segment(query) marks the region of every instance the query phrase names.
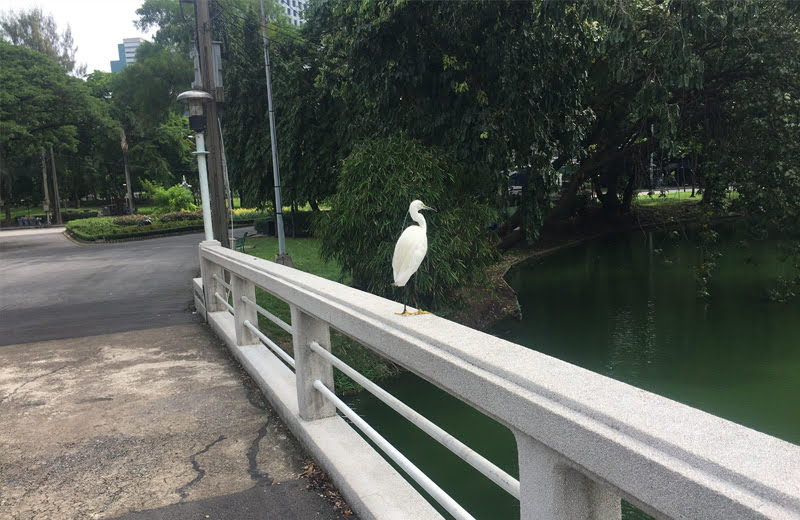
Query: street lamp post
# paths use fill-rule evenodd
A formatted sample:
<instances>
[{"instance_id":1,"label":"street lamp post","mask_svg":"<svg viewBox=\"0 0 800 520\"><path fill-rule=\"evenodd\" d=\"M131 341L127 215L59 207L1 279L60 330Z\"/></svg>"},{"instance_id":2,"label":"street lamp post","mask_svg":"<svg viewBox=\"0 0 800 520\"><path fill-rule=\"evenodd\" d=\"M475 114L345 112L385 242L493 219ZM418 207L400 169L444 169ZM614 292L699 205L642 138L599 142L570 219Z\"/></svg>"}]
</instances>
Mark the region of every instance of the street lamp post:
<instances>
[{"instance_id":1,"label":"street lamp post","mask_svg":"<svg viewBox=\"0 0 800 520\"><path fill-rule=\"evenodd\" d=\"M194 152L197 156L203 218L205 241L214 241L211 215L211 207L208 182L206 155L204 132L206 125L206 121L203 112L203 104L213 100L212 95L207 92L198 90L191 90L179 94L176 99L187 102L190 116L189 121L190 129L196 132L196 152Z\"/></svg>"}]
</instances>

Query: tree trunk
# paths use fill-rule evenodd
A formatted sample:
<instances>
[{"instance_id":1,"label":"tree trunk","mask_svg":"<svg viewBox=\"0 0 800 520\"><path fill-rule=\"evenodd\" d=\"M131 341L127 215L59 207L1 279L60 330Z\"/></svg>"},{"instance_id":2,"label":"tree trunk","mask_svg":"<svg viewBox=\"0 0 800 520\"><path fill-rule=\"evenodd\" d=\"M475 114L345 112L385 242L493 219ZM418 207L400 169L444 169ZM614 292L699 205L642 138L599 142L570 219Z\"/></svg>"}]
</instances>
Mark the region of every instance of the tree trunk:
<instances>
[{"instance_id":1,"label":"tree trunk","mask_svg":"<svg viewBox=\"0 0 800 520\"><path fill-rule=\"evenodd\" d=\"M503 237L495 246L495 247L501 251L507 250L523 240L525 236L525 230L522 228L516 228L510 233Z\"/></svg>"},{"instance_id":2,"label":"tree trunk","mask_svg":"<svg viewBox=\"0 0 800 520\"><path fill-rule=\"evenodd\" d=\"M297 205L295 201L292 201L291 206L291 212L292 234L292 238L296 238L296 222L295 218L297 209Z\"/></svg>"},{"instance_id":3,"label":"tree trunk","mask_svg":"<svg viewBox=\"0 0 800 520\"><path fill-rule=\"evenodd\" d=\"M562 191L561 195L548 215L547 220L556 220L568 216L570 209L574 206L574 202L577 195L578 190L584 181L585 171L582 166L575 173L570 180L565 190Z\"/></svg>"},{"instance_id":4,"label":"tree trunk","mask_svg":"<svg viewBox=\"0 0 800 520\"><path fill-rule=\"evenodd\" d=\"M631 175L624 191L623 196L622 203L620 208L622 213L630 213L634 191L635 191L635 175Z\"/></svg>"}]
</instances>

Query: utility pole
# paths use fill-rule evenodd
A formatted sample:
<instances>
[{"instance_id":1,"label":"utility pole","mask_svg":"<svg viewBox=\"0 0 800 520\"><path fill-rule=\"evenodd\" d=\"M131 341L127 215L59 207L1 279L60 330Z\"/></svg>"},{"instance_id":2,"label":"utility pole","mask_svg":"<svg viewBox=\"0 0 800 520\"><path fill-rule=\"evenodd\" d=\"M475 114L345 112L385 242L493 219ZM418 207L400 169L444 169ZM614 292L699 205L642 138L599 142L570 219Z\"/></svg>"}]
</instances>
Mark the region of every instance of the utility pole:
<instances>
[{"instance_id":1,"label":"utility pole","mask_svg":"<svg viewBox=\"0 0 800 520\"><path fill-rule=\"evenodd\" d=\"M268 49L268 43L266 23L263 0L260 2L262 22L262 36L263 42L267 88L269 119L270 127L275 199L276 226L279 242L279 252L275 260L276 263L293 267L293 263L290 255L286 252L285 239L285 233L283 224L281 195L280 190L280 179L277 144L275 118L274 114L271 79L271 70Z\"/></svg>"},{"instance_id":2,"label":"utility pole","mask_svg":"<svg viewBox=\"0 0 800 520\"><path fill-rule=\"evenodd\" d=\"M44 147L41 150L41 159L43 182L43 188L45 200L44 201L44 208L46 216L48 226L51 222L50 201L49 192L46 169L46 157Z\"/></svg>"},{"instance_id":3,"label":"utility pole","mask_svg":"<svg viewBox=\"0 0 800 520\"><path fill-rule=\"evenodd\" d=\"M207 162L209 181L209 190L213 232L214 238L220 242L223 247L230 247L230 242L228 234L226 201L222 162L220 127L218 123L218 113L217 102L222 102L222 89L217 87L215 80L215 73L212 40L212 27L209 9L209 0L195 0L197 9L197 38L202 85L202 90L212 95L214 99L205 105L206 115L208 122L206 129Z\"/></svg>"},{"instance_id":4,"label":"utility pole","mask_svg":"<svg viewBox=\"0 0 800 520\"><path fill-rule=\"evenodd\" d=\"M50 145L50 150L51 164L52 166L54 199L56 210L56 224L59 225L63 224L62 219L61 208L59 194L57 176L55 163L54 156L53 147L54 146Z\"/></svg>"}]
</instances>

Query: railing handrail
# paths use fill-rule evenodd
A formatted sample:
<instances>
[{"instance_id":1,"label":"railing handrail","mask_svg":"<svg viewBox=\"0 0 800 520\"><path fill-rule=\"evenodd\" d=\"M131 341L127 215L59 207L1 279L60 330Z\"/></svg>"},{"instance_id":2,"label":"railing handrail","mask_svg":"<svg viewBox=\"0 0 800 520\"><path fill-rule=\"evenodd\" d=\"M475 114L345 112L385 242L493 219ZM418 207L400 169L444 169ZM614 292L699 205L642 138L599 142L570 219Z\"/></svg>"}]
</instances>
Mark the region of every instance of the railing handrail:
<instances>
[{"instance_id":1,"label":"railing handrail","mask_svg":"<svg viewBox=\"0 0 800 520\"><path fill-rule=\"evenodd\" d=\"M255 284L389 358L511 428L515 435L529 437L553 450L567 464L649 512L679 518L800 518L800 447L509 342L430 315L408 318L395 315L397 303L305 273L213 245L201 246L201 257Z\"/></svg>"}]
</instances>

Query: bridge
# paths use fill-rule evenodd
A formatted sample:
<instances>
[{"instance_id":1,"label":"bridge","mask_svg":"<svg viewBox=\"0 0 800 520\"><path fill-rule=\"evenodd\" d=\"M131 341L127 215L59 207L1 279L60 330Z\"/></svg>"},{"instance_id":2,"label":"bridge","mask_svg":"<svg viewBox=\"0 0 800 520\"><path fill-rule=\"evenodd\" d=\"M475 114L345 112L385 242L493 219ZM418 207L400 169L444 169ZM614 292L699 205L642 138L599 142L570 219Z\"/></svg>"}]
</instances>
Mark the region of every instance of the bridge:
<instances>
[{"instance_id":1,"label":"bridge","mask_svg":"<svg viewBox=\"0 0 800 520\"><path fill-rule=\"evenodd\" d=\"M622 498L657 518L714 519L800 519L800 447L433 315L408 318L395 315L396 303L334 282L221 247L217 241L200 244L201 277L193 282L197 308L251 375L291 430L329 474L352 508L364 519L439 519L441 508L459 520L473 517L335 395L333 368L340 369L385 403L487 476L487 485L497 485L519 500L522 520L620 519ZM330 352L330 329L339 331L470 405L509 428L517 441L519 477L512 476L348 367ZM292 335L293 358L257 327L259 314ZM256 288L266 291L291 306L291 324L256 304ZM390 465L373 444L395 463ZM417 491L410 480L423 489L427 497Z\"/></svg>"}]
</instances>

